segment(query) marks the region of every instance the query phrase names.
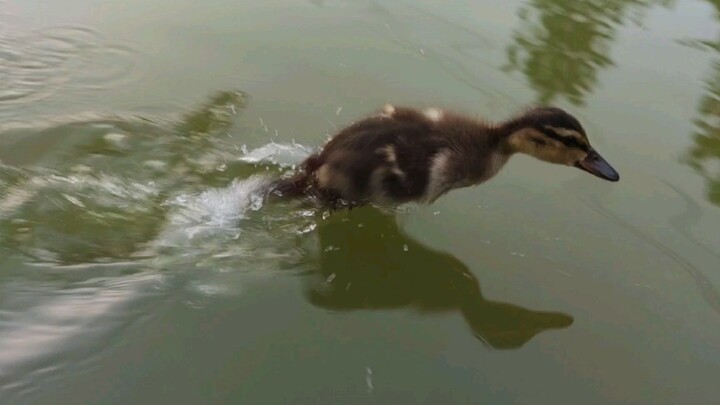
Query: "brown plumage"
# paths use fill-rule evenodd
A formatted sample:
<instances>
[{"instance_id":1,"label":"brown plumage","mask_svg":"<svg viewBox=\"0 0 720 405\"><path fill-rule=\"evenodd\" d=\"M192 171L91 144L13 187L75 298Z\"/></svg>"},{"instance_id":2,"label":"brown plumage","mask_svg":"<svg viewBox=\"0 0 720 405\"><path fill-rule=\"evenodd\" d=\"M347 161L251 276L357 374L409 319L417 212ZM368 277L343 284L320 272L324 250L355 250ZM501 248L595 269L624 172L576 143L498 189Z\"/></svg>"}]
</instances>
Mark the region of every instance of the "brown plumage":
<instances>
[{"instance_id":1,"label":"brown plumage","mask_svg":"<svg viewBox=\"0 0 720 405\"><path fill-rule=\"evenodd\" d=\"M460 114L432 108L424 110L386 105L380 113L365 118L342 129L326 143L322 149L305 160L296 175L276 181L271 190L272 195L288 197L307 196L333 208L342 205L355 206L371 203L381 205L396 205L408 202L431 203L450 190L480 184L492 178L514 153L523 153L551 163L575 166L606 180L619 181L619 175L590 145L586 133L577 119L561 109L550 107L534 108L508 121L493 125Z\"/></svg>"}]
</instances>

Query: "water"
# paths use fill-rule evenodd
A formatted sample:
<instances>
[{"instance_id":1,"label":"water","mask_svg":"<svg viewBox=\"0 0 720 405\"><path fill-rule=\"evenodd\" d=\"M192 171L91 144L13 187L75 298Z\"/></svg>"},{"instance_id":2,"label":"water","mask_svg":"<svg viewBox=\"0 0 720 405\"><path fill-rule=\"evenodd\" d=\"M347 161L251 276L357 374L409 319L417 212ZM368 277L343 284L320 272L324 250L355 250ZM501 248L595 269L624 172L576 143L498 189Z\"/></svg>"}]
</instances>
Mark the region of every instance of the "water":
<instances>
[{"instance_id":1,"label":"water","mask_svg":"<svg viewBox=\"0 0 720 405\"><path fill-rule=\"evenodd\" d=\"M361 1L127 2L0 0L0 403L103 403L717 403L720 365L720 135L718 123L720 3L707 0L553 0L458 2ZM591 141L622 174L620 183L606 183L581 172L517 157L490 184L450 193L431 206L408 206L389 213L367 208L333 214L296 203L267 203L263 192L270 179L289 171L339 128L388 102L421 106L440 105L499 120L532 103L552 103L574 112L588 130Z\"/></svg>"}]
</instances>

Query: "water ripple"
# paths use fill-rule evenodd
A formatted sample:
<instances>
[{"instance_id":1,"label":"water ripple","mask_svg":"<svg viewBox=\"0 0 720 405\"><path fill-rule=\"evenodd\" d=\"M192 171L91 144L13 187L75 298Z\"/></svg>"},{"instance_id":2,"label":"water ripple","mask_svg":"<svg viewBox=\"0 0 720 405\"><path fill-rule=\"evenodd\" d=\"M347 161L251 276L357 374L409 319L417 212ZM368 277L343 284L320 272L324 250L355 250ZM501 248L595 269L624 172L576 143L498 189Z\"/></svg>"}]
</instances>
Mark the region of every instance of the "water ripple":
<instances>
[{"instance_id":1,"label":"water ripple","mask_svg":"<svg viewBox=\"0 0 720 405\"><path fill-rule=\"evenodd\" d=\"M599 214L607 218L641 240L653 247L663 254L688 273L693 280L697 289L703 298L712 309L720 314L720 292L703 272L673 249L626 220L604 208L600 202L585 199L581 199L584 204Z\"/></svg>"},{"instance_id":2,"label":"water ripple","mask_svg":"<svg viewBox=\"0 0 720 405\"><path fill-rule=\"evenodd\" d=\"M0 33L0 77L0 108L9 108L47 98L53 95L62 89L104 89L116 87L138 78L139 71L137 67L141 54L131 46L110 43L97 32L88 28L68 26L47 28L26 34L14 36L9 33Z\"/></svg>"}]
</instances>

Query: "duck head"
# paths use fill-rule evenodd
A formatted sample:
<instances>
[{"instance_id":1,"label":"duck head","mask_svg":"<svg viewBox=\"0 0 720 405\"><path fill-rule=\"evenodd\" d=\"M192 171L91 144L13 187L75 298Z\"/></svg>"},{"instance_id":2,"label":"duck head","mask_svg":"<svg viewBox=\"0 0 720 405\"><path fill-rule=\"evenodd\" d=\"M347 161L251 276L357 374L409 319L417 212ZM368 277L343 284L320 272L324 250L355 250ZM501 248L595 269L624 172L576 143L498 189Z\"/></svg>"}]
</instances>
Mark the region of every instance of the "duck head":
<instances>
[{"instance_id":1,"label":"duck head","mask_svg":"<svg viewBox=\"0 0 720 405\"><path fill-rule=\"evenodd\" d=\"M582 126L576 118L561 109L553 107L539 107L531 110L517 118L509 121L500 127L506 138L507 145L512 153L523 153L534 157L542 161L576 167L605 180L615 182L619 180L619 175L615 169L592 147Z\"/></svg>"}]
</instances>

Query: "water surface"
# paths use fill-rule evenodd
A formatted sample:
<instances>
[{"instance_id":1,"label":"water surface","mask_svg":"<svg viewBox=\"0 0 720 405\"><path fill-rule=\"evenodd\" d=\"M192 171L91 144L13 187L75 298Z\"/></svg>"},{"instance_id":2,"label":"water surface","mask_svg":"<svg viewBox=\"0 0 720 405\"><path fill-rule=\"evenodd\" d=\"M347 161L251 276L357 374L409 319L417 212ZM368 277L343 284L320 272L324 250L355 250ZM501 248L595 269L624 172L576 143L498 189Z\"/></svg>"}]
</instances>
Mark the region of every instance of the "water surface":
<instances>
[{"instance_id":1,"label":"water surface","mask_svg":"<svg viewBox=\"0 0 720 405\"><path fill-rule=\"evenodd\" d=\"M162 0L123 2L0 0L0 395L7 403L525 403L716 403L720 365L720 89L720 3L707 0L553 0L457 2L407 1L212 1L189 3ZM261 194L268 180L289 170L337 129L386 103L451 107L498 121L533 103L551 103L578 115L595 146L622 174L620 183L607 183L579 171L517 157L490 184L451 193L430 206L408 206L391 213L368 208L332 214L293 203L267 204Z\"/></svg>"}]
</instances>

